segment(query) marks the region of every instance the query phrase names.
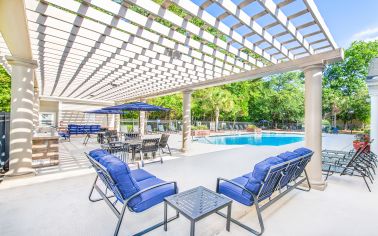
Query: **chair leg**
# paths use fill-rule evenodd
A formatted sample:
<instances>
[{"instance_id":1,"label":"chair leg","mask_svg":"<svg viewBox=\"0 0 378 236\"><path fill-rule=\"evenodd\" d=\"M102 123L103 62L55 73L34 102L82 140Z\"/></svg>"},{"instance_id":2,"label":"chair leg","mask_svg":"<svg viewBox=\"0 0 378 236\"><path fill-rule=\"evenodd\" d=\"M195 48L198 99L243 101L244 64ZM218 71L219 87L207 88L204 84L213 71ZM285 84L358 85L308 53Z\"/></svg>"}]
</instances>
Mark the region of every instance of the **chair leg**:
<instances>
[{"instance_id":1,"label":"chair leg","mask_svg":"<svg viewBox=\"0 0 378 236\"><path fill-rule=\"evenodd\" d=\"M144 155L140 150L140 154L141 162L142 167L144 167Z\"/></svg>"},{"instance_id":2,"label":"chair leg","mask_svg":"<svg viewBox=\"0 0 378 236\"><path fill-rule=\"evenodd\" d=\"M325 182L328 178L330 174L331 170L331 167L333 166L330 165L328 170L327 173L325 180Z\"/></svg>"},{"instance_id":3,"label":"chair leg","mask_svg":"<svg viewBox=\"0 0 378 236\"><path fill-rule=\"evenodd\" d=\"M95 183L93 183L88 197L91 202L94 202L102 200L100 199L92 199L91 197L93 193L94 187L97 181L98 177L98 176L97 174L94 182Z\"/></svg>"},{"instance_id":4,"label":"chair leg","mask_svg":"<svg viewBox=\"0 0 378 236\"><path fill-rule=\"evenodd\" d=\"M311 185L309 181L308 175L306 170L304 170L304 172L306 180L308 187L307 189L298 187L296 187L296 189L308 192L309 191L311 190Z\"/></svg>"},{"instance_id":5,"label":"chair leg","mask_svg":"<svg viewBox=\"0 0 378 236\"><path fill-rule=\"evenodd\" d=\"M258 217L260 228L260 230L259 231L255 230L244 224L231 217L231 222L232 222L250 232L253 234L258 235L262 235L265 229L263 222L263 221L260 208L258 204L259 203L255 203L255 206ZM221 212L215 212L219 215L227 219L227 215Z\"/></svg>"},{"instance_id":6,"label":"chair leg","mask_svg":"<svg viewBox=\"0 0 378 236\"><path fill-rule=\"evenodd\" d=\"M363 177L364 181L369 191L370 193L371 191L371 190L367 181L364 175Z\"/></svg>"},{"instance_id":7,"label":"chair leg","mask_svg":"<svg viewBox=\"0 0 378 236\"><path fill-rule=\"evenodd\" d=\"M168 151L171 156L172 156L170 148L168 144L167 145Z\"/></svg>"},{"instance_id":8,"label":"chair leg","mask_svg":"<svg viewBox=\"0 0 378 236\"><path fill-rule=\"evenodd\" d=\"M91 202L97 202L105 199L102 198L92 199L92 195L96 184L98 179L98 175L97 175L94 182L92 186L88 197ZM112 197L114 196L109 196L109 198Z\"/></svg>"},{"instance_id":9,"label":"chair leg","mask_svg":"<svg viewBox=\"0 0 378 236\"><path fill-rule=\"evenodd\" d=\"M114 233L114 236L117 236L121 225L122 223L123 217L125 213L126 208L127 210L127 205L125 204L122 209L121 213L118 219L117 225Z\"/></svg>"}]
</instances>

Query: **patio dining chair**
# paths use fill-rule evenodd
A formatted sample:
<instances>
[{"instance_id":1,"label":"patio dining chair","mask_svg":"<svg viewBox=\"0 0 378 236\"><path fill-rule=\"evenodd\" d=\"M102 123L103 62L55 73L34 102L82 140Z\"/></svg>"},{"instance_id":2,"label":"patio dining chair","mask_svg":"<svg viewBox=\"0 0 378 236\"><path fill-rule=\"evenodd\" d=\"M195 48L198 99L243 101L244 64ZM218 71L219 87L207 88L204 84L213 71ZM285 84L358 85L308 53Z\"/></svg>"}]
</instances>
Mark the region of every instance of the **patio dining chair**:
<instances>
[{"instance_id":1,"label":"patio dining chair","mask_svg":"<svg viewBox=\"0 0 378 236\"><path fill-rule=\"evenodd\" d=\"M128 156L129 150L129 146L127 143L117 142L110 142L112 143L103 144L102 143L101 148L105 150L110 154L112 154L117 157L121 160L127 163L129 162L128 160L129 154Z\"/></svg>"},{"instance_id":2,"label":"patio dining chair","mask_svg":"<svg viewBox=\"0 0 378 236\"><path fill-rule=\"evenodd\" d=\"M216 192L225 195L239 203L246 206L253 206L256 208L260 229L256 230L232 218L231 221L250 232L257 235L262 235L265 230L261 212L292 190L297 189L305 191L310 191L311 188L305 168L311 159L313 153L311 150L304 148L300 148L290 152L286 152L274 157L268 158L256 164L252 172L230 180L222 178L218 178L217 181ZM300 187L301 183L307 183L308 188ZM226 215L218 211L219 215L226 217Z\"/></svg>"},{"instance_id":3,"label":"patio dining chair","mask_svg":"<svg viewBox=\"0 0 378 236\"><path fill-rule=\"evenodd\" d=\"M155 159L156 155L156 153L159 153L160 159L161 160L151 161L148 163L153 163L158 162L163 163L163 160L161 155L159 151L159 145L160 139L158 138L154 138L152 139L144 139L142 140L142 144L140 150L139 149L140 154L142 167L144 167L145 161L144 163L145 157L148 157L148 154L151 154L151 159Z\"/></svg>"},{"instance_id":4,"label":"patio dining chair","mask_svg":"<svg viewBox=\"0 0 378 236\"><path fill-rule=\"evenodd\" d=\"M119 138L117 130L108 130L107 132L106 130L104 137L108 144L109 143L119 141Z\"/></svg>"},{"instance_id":5,"label":"patio dining chair","mask_svg":"<svg viewBox=\"0 0 378 236\"><path fill-rule=\"evenodd\" d=\"M169 153L169 155L172 155L170 149L170 148L168 144L168 140L170 135L168 134L162 134L159 142L159 147L161 151L164 155L164 153Z\"/></svg>"},{"instance_id":6,"label":"patio dining chair","mask_svg":"<svg viewBox=\"0 0 378 236\"><path fill-rule=\"evenodd\" d=\"M104 150L97 149L85 154L95 170L97 175L90 191L89 198L91 202L105 201L111 209L118 219L114 234L115 236L118 235L127 208L130 212L141 213L163 202L164 198L178 193L177 182L168 182L160 179L148 172L142 169L131 170L127 164ZM164 225L164 222L160 222L134 235L143 235L159 227ZM101 197L94 200L92 195L95 189ZM176 212L175 216L168 219L169 222L178 218L180 213ZM98 184L100 180L103 184Z\"/></svg>"}]
</instances>

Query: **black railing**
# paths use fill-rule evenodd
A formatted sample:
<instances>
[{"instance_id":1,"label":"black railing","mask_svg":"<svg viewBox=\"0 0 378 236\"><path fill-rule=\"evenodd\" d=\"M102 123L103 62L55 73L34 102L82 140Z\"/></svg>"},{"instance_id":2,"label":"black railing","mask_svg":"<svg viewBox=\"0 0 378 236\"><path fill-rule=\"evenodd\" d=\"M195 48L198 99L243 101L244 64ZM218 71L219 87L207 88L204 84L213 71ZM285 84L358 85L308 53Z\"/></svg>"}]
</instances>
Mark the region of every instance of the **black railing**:
<instances>
[{"instance_id":1,"label":"black railing","mask_svg":"<svg viewBox=\"0 0 378 236\"><path fill-rule=\"evenodd\" d=\"M9 141L10 121L10 113L0 112L0 172L4 172L9 170Z\"/></svg>"}]
</instances>

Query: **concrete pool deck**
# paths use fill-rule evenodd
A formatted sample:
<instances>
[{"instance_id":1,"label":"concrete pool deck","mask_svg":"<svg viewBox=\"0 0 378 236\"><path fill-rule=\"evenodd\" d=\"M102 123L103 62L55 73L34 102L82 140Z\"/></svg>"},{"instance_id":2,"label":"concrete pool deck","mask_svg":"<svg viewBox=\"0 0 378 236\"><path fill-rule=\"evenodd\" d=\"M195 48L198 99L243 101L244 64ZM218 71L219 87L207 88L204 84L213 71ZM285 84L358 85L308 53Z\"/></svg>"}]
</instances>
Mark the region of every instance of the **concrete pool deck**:
<instances>
[{"instance_id":1,"label":"concrete pool deck","mask_svg":"<svg viewBox=\"0 0 378 236\"><path fill-rule=\"evenodd\" d=\"M112 235L116 222L116 218L104 202L93 203L88 201L88 193L95 176L82 154L86 150L94 149L98 145L92 142L86 147L81 145L82 139L75 139L70 143L61 143L61 152L65 153L62 165L48 170L39 170L40 176L25 179L7 180L0 184L0 215L0 235ZM335 175L329 178L327 189L323 192L314 190L309 192L293 191L262 213L266 229L264 235L270 236L317 235L377 235L376 220L378 216L378 197L377 184L373 184L371 194L366 188L361 178ZM180 146L180 137L174 134L169 142L175 151L172 157L166 158L164 165L156 164L147 165L145 169L165 180L176 180L181 191L200 185L215 190L216 177L232 178L251 171L255 163L269 156L298 147L303 146L302 142L277 147L257 146L229 146L192 143L193 152L183 155L176 151ZM163 218L163 206L159 205L142 214L127 213L119 235L129 235ZM196 228L196 235L252 235L235 224L231 224L231 232L225 231L225 220L217 215L212 215L197 223ZM148 235L189 235L189 221L181 217L169 224L167 233L161 227ZM352 135L323 135L323 147L344 150L351 148ZM253 226L258 226L255 209L244 207L234 201L232 213L234 217Z\"/></svg>"}]
</instances>

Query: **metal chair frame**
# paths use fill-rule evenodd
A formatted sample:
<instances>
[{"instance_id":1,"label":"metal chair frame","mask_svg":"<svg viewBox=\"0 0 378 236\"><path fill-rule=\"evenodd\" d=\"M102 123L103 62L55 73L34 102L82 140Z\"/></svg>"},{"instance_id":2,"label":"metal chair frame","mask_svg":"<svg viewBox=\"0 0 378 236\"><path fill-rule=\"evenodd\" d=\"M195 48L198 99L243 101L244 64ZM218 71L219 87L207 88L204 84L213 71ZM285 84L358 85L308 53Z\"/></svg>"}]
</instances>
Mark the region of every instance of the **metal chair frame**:
<instances>
[{"instance_id":1,"label":"metal chair frame","mask_svg":"<svg viewBox=\"0 0 378 236\"><path fill-rule=\"evenodd\" d=\"M101 147L101 148L107 151L117 157L121 160L126 163L129 163L128 159L129 157L128 152L129 154L129 144L120 142L117 142L115 143L102 144Z\"/></svg>"},{"instance_id":2,"label":"metal chair frame","mask_svg":"<svg viewBox=\"0 0 378 236\"><path fill-rule=\"evenodd\" d=\"M144 139L143 138L141 147L139 151L140 154L142 167L144 167L145 162L144 161L144 154L152 153L153 158L154 156L154 154L158 153L160 157L160 160L158 160L150 162L148 163L154 163L158 162L163 163L163 161L161 153L159 151L159 146L160 138L155 138L153 139Z\"/></svg>"},{"instance_id":3,"label":"metal chair frame","mask_svg":"<svg viewBox=\"0 0 378 236\"><path fill-rule=\"evenodd\" d=\"M361 147L351 156L346 154L337 156L324 156L327 158L323 158L322 164L330 166L325 170L326 174L326 181L328 177L335 173L340 173L340 176L345 175L355 176L358 177L362 177L370 193L371 189L368 183L367 179L369 179L372 184L374 179L373 173L375 175L375 169L377 166L377 160L376 155L372 153L367 151L370 145L373 140L367 144Z\"/></svg>"},{"instance_id":4,"label":"metal chair frame","mask_svg":"<svg viewBox=\"0 0 378 236\"><path fill-rule=\"evenodd\" d=\"M167 153L172 156L170 148L168 144L169 135L167 134L162 134L159 142L159 147L161 151L163 154ZM166 152L163 150L165 149L169 150Z\"/></svg>"},{"instance_id":5,"label":"metal chair frame","mask_svg":"<svg viewBox=\"0 0 378 236\"><path fill-rule=\"evenodd\" d=\"M217 179L217 185L216 190L219 194L219 185L221 181L227 182L241 189L250 195L253 202L252 206L255 206L258 218L260 229L256 230L231 217L231 221L246 230L256 235L262 235L265 229L262 216L262 212L271 205L273 204L289 192L294 189L305 191L310 191L311 187L305 167L309 162L313 154L313 152L306 155L272 166L269 170L264 180L261 184L258 194L254 194L243 186L231 180L220 178ZM307 181L308 188L302 188L298 186ZM226 218L225 214L220 212L216 212L220 215ZM267 202L260 206L260 202L267 200ZM278 195L271 197L274 192L278 192ZM303 172L303 178L299 179L302 175Z\"/></svg>"},{"instance_id":6,"label":"metal chair frame","mask_svg":"<svg viewBox=\"0 0 378 236\"><path fill-rule=\"evenodd\" d=\"M90 157L86 152L85 154L95 170L97 174L96 178L92 186L88 197L91 202L96 202L104 200L104 201L110 208L116 216L118 220L115 231L114 232L114 236L117 236L125 214L127 208L130 212L134 212L127 204L133 199L140 196L141 194L151 190L165 185L174 184L175 193L178 193L177 183L174 181L167 182L151 186L136 193L126 199L122 197L122 195L117 185L107 170L99 163L95 160ZM160 222L145 229L137 233L133 236L139 235L143 235L155 229L164 225L164 220ZM97 183L98 178L100 178L105 186L105 191L103 191ZM100 197L101 198L93 199L92 196L94 189L99 193ZM168 222L171 222L179 217L179 213L176 211L176 215L168 219ZM116 205L119 201L123 205L121 211L117 209ZM114 195L108 195L108 190L110 190ZM116 201L111 201L111 198L113 198L116 197Z\"/></svg>"}]
</instances>

